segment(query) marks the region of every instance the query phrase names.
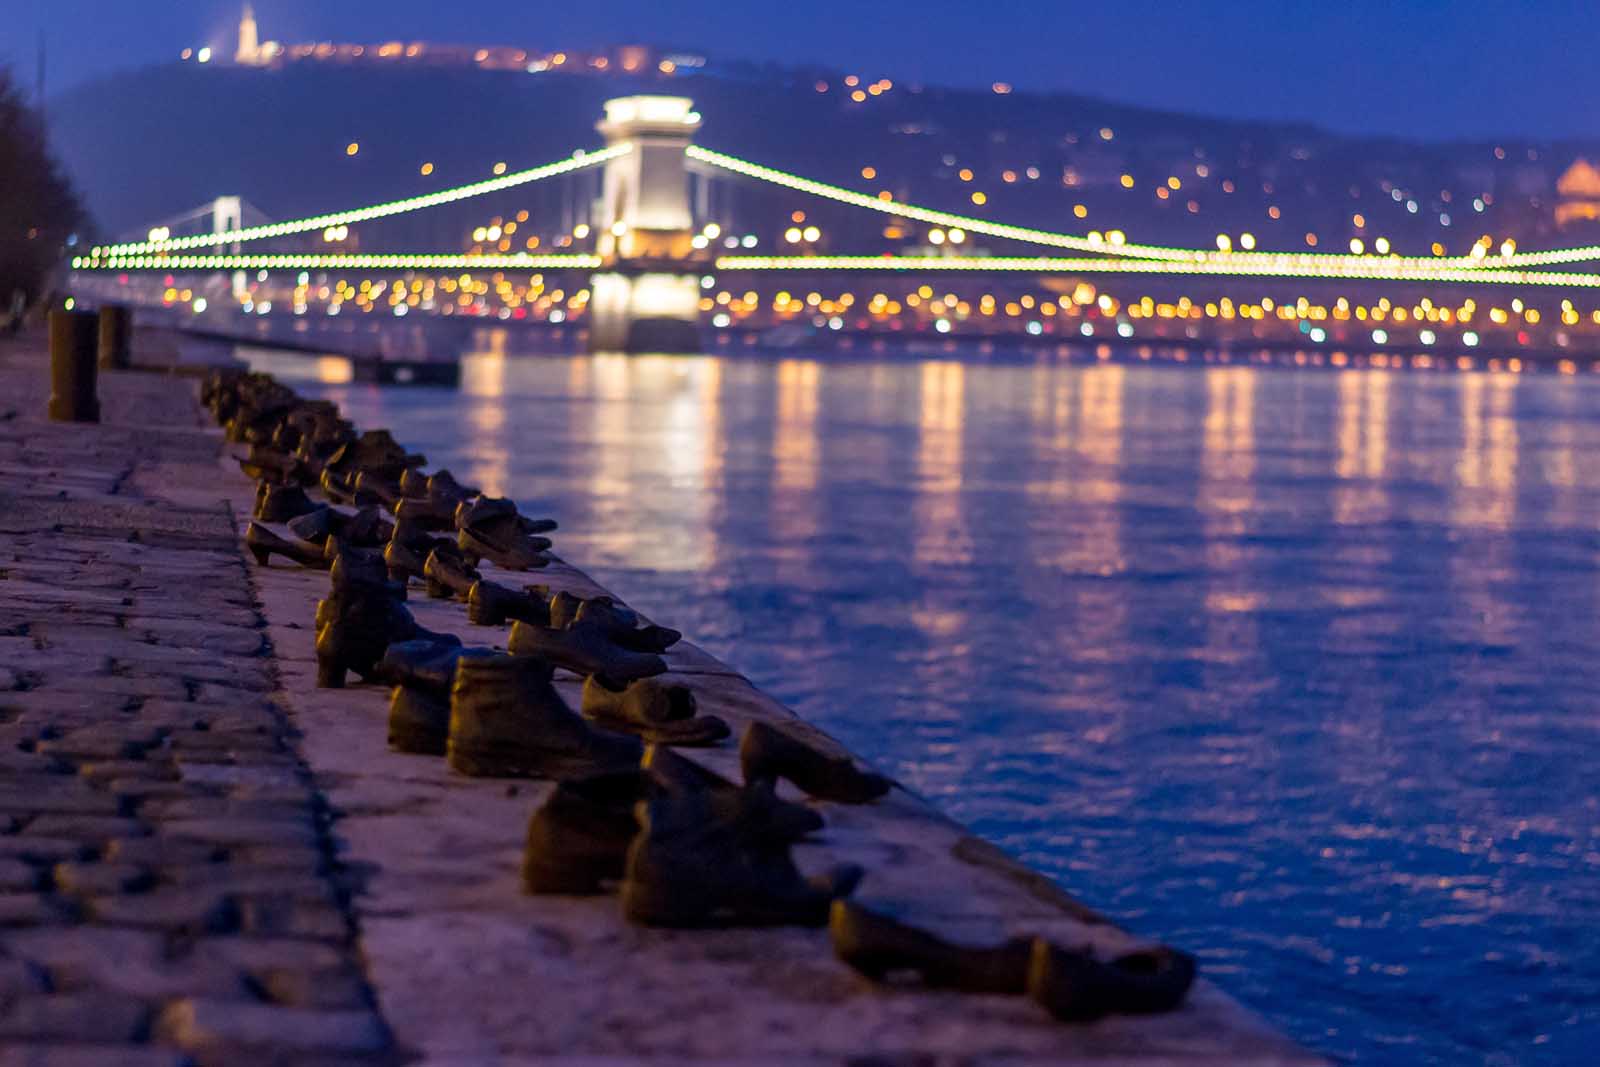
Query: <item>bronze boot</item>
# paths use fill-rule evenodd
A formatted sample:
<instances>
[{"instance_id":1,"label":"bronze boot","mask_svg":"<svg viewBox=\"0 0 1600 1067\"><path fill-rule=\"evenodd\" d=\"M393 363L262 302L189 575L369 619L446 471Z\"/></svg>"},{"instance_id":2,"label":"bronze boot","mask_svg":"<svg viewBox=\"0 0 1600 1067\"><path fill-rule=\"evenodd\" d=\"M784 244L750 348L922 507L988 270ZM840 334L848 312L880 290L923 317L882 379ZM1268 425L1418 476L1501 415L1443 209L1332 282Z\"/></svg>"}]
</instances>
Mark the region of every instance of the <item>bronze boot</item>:
<instances>
[{"instance_id":1,"label":"bronze boot","mask_svg":"<svg viewBox=\"0 0 1600 1067\"><path fill-rule=\"evenodd\" d=\"M314 504L299 485L279 485L263 480L258 483L253 516L258 521L270 523L284 523L318 509L320 505Z\"/></svg>"},{"instance_id":2,"label":"bronze boot","mask_svg":"<svg viewBox=\"0 0 1600 1067\"><path fill-rule=\"evenodd\" d=\"M473 585L481 579L481 575L463 559L460 553L448 545L431 551L425 562L423 572L428 596L437 599L447 599L458 597L464 600L469 597Z\"/></svg>"},{"instance_id":3,"label":"bronze boot","mask_svg":"<svg viewBox=\"0 0 1600 1067\"><path fill-rule=\"evenodd\" d=\"M520 515L514 502L504 498L480 497L475 499L464 500L458 505L455 514L455 525L458 530L475 527L489 528L510 535L518 532L531 535L545 534L557 530L558 524L552 519L533 519Z\"/></svg>"},{"instance_id":4,"label":"bronze boot","mask_svg":"<svg viewBox=\"0 0 1600 1067\"><path fill-rule=\"evenodd\" d=\"M549 623L549 609L548 602L524 592L516 591L483 578L472 585L467 600L469 621L477 625L500 626L511 620L527 622L534 625L543 626Z\"/></svg>"},{"instance_id":5,"label":"bronze boot","mask_svg":"<svg viewBox=\"0 0 1600 1067\"><path fill-rule=\"evenodd\" d=\"M561 782L531 816L526 837L522 870L523 887L529 894L590 895L602 892L606 883L622 879L628 848L638 829L634 808L645 792L645 780L638 769Z\"/></svg>"},{"instance_id":6,"label":"bronze boot","mask_svg":"<svg viewBox=\"0 0 1600 1067\"><path fill-rule=\"evenodd\" d=\"M466 527L458 532L458 544L461 550L470 560L487 559L506 570L521 571L542 568L549 564L550 558L545 552L553 545L548 538L526 534L517 529L506 533L506 528Z\"/></svg>"},{"instance_id":7,"label":"bronze boot","mask_svg":"<svg viewBox=\"0 0 1600 1067\"><path fill-rule=\"evenodd\" d=\"M441 643L428 637L413 640L391 643L374 666L372 678L385 684L409 686L430 691L448 701L452 691L458 665L465 658L495 656L494 650L479 647L467 648L454 639Z\"/></svg>"},{"instance_id":8,"label":"bronze boot","mask_svg":"<svg viewBox=\"0 0 1600 1067\"><path fill-rule=\"evenodd\" d=\"M512 655L537 657L581 675L602 675L615 687L643 678L666 673L667 667L661 656L627 650L608 640L598 628L587 624L575 624L572 628L563 630L541 627L519 621L513 627L508 644Z\"/></svg>"},{"instance_id":9,"label":"bronze boot","mask_svg":"<svg viewBox=\"0 0 1600 1067\"><path fill-rule=\"evenodd\" d=\"M1027 994L1060 1021L1090 1022L1112 1014L1157 1014L1172 1011L1182 1003L1196 976L1197 966L1193 956L1164 946L1128 953L1106 961L1099 960L1089 948L1061 949L1043 938L1034 938L1027 980Z\"/></svg>"},{"instance_id":10,"label":"bronze boot","mask_svg":"<svg viewBox=\"0 0 1600 1067\"><path fill-rule=\"evenodd\" d=\"M575 614L574 623L591 622L618 645L633 651L657 653L665 652L681 640L682 635L678 630L652 625L640 625L641 621L636 612L618 605L610 597L597 597L581 602Z\"/></svg>"},{"instance_id":11,"label":"bronze boot","mask_svg":"<svg viewBox=\"0 0 1600 1067\"><path fill-rule=\"evenodd\" d=\"M882 982L893 972L915 972L929 988L953 989L971 993L1020 995L1026 991L1032 944L1031 938L1014 938L994 946L970 947L956 945L925 931L871 911L854 902L834 901L829 922L830 936L836 956L872 981Z\"/></svg>"},{"instance_id":12,"label":"bronze boot","mask_svg":"<svg viewBox=\"0 0 1600 1067\"><path fill-rule=\"evenodd\" d=\"M523 873L525 889L531 893L594 894L623 876L627 852L637 831L636 804L660 791L704 796L706 817L743 826L753 837L791 843L822 827L822 819L807 807L776 800L770 793L738 787L712 772L655 746L647 749L638 770L561 783L531 818L525 847Z\"/></svg>"},{"instance_id":13,"label":"bronze boot","mask_svg":"<svg viewBox=\"0 0 1600 1067\"><path fill-rule=\"evenodd\" d=\"M714 716L696 716L697 707L693 692L683 684L667 684L656 678L641 679L621 688L613 688L598 676L589 676L584 684L581 709L584 716L605 729L635 734L646 742L682 746L711 746L729 736L731 730L723 720Z\"/></svg>"},{"instance_id":14,"label":"bronze boot","mask_svg":"<svg viewBox=\"0 0 1600 1067\"><path fill-rule=\"evenodd\" d=\"M808 805L781 800L769 784L739 785L665 746L653 744L646 746L640 765L656 790L688 797L697 796L703 800L705 815L720 821L738 824L753 840L786 844L797 842L823 829L825 823L821 815Z\"/></svg>"},{"instance_id":15,"label":"bronze boot","mask_svg":"<svg viewBox=\"0 0 1600 1067\"><path fill-rule=\"evenodd\" d=\"M450 708L449 699L424 688L407 685L396 685L392 691L387 724L389 746L396 751L416 755L441 756L446 754Z\"/></svg>"},{"instance_id":16,"label":"bronze boot","mask_svg":"<svg viewBox=\"0 0 1600 1067\"><path fill-rule=\"evenodd\" d=\"M365 573L372 565L366 560L349 580L335 583L330 595L318 605L316 650L318 663L317 685L321 688L342 688L349 670L366 680L376 677L377 666L391 644L421 640L439 646L460 644L459 637L431 632L418 625L388 581L380 559L374 575ZM336 568L343 568L346 561L341 559Z\"/></svg>"},{"instance_id":17,"label":"bronze boot","mask_svg":"<svg viewBox=\"0 0 1600 1067\"><path fill-rule=\"evenodd\" d=\"M448 749L449 766L460 773L477 777L576 778L638 767L642 747L636 739L595 729L567 707L551 684L551 665L530 657L492 656L464 658L458 663L452 694Z\"/></svg>"},{"instance_id":18,"label":"bronze boot","mask_svg":"<svg viewBox=\"0 0 1600 1067\"><path fill-rule=\"evenodd\" d=\"M812 797L844 803L861 804L880 798L892 788L893 782L884 776L860 770L848 756L828 756L786 730L765 722L754 722L747 727L740 745L740 758L743 775L747 782L787 779Z\"/></svg>"},{"instance_id":19,"label":"bronze boot","mask_svg":"<svg viewBox=\"0 0 1600 1067\"><path fill-rule=\"evenodd\" d=\"M658 793L639 805L641 829L630 846L620 893L626 918L642 925L691 928L784 925L823 926L832 902L851 893L863 874L859 867L843 866L809 880L801 875L789 855L789 843L766 840L742 821L713 818L703 796L679 793Z\"/></svg>"}]
</instances>

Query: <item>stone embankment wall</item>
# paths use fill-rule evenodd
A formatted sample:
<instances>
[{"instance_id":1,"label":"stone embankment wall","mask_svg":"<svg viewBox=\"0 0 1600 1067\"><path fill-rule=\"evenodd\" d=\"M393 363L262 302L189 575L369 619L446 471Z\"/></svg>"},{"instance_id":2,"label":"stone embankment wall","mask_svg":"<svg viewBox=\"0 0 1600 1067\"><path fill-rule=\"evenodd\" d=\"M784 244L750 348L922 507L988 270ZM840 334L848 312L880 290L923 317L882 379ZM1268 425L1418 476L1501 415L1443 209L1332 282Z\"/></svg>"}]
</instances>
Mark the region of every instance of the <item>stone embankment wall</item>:
<instances>
[{"instance_id":1,"label":"stone embankment wall","mask_svg":"<svg viewBox=\"0 0 1600 1067\"><path fill-rule=\"evenodd\" d=\"M628 926L613 898L526 897L517 872L527 820L548 784L462 779L436 758L396 755L385 746L386 691L373 687L314 689L312 606L328 585L325 573L247 564L237 541L253 492L197 409L194 379L155 373L104 373L99 426L45 423L43 352L29 339L0 348L0 946L0 1064L285 1064L978 1063L1299 1064L1316 1062L1204 980L1177 1013L1073 1027L1054 1022L1028 999L873 987L835 959L821 930L664 931ZM1136 940L899 789L871 806L822 805L828 828L795 854L803 870L852 861L868 871L856 897L964 941L1028 933L1115 953ZM686 640L667 654L673 676L739 733L747 722L795 718L733 669ZM421 625L458 634L469 645L505 646L506 632L470 626L461 605L413 597ZM583 572L558 561L537 580L584 595L601 592ZM737 781L732 747L686 753ZM576 706L578 681L557 681Z\"/></svg>"}]
</instances>

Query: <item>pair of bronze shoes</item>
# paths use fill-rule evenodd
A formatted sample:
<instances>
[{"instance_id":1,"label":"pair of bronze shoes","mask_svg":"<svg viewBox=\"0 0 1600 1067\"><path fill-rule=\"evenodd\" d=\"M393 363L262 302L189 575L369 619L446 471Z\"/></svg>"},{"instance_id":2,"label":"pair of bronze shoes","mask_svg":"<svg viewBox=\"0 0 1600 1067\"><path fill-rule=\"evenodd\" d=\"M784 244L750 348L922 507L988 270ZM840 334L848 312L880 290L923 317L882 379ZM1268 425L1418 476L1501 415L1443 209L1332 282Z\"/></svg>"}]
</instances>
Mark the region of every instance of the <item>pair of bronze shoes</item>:
<instances>
[{"instance_id":1,"label":"pair of bronze shoes","mask_svg":"<svg viewBox=\"0 0 1600 1067\"><path fill-rule=\"evenodd\" d=\"M396 517L406 519L429 531L453 531L456 527L456 516L459 510L481 494L478 489L461 485L447 469L425 477L415 470L408 470L399 477L398 489L401 497L394 506Z\"/></svg>"},{"instance_id":2,"label":"pair of bronze shoes","mask_svg":"<svg viewBox=\"0 0 1600 1067\"><path fill-rule=\"evenodd\" d=\"M258 482L254 503L253 518L261 522L282 524L325 507L312 501L297 482L283 483L263 476Z\"/></svg>"},{"instance_id":3,"label":"pair of bronze shoes","mask_svg":"<svg viewBox=\"0 0 1600 1067\"><path fill-rule=\"evenodd\" d=\"M385 525L375 512L365 511L348 516L327 507L296 517L288 525L298 539L285 538L255 520L248 525L243 539L246 548L260 566L267 566L273 556L280 556L307 568L323 570L330 569L337 554L343 550L377 552L372 546L383 544Z\"/></svg>"},{"instance_id":4,"label":"pair of bronze shoes","mask_svg":"<svg viewBox=\"0 0 1600 1067\"><path fill-rule=\"evenodd\" d=\"M661 746L650 746L635 769L559 784L530 820L522 870L524 889L538 894L594 894L617 885L626 918L642 925L696 928L783 925L822 926L831 904L852 892L863 872L851 864L808 879L795 866L789 852L794 844L823 827L822 819L811 808L783 801L763 786L737 786Z\"/></svg>"},{"instance_id":5,"label":"pair of bronze shoes","mask_svg":"<svg viewBox=\"0 0 1600 1067\"><path fill-rule=\"evenodd\" d=\"M460 502L455 515L458 546L475 567L479 559L487 559L506 570L523 571L546 567L552 559L547 552L552 546L550 539L542 535L556 529L553 520L533 520L519 514L514 503L505 499L479 497L475 500Z\"/></svg>"},{"instance_id":6,"label":"pair of bronze shoes","mask_svg":"<svg viewBox=\"0 0 1600 1067\"><path fill-rule=\"evenodd\" d=\"M533 894L591 895L605 892L624 876L627 852L639 830L637 806L658 790L708 790L716 818L747 820L779 840L794 842L823 828L823 818L807 806L780 801L769 791L745 790L661 746L646 746L637 767L560 782L533 814L529 824L523 866L524 889Z\"/></svg>"},{"instance_id":7,"label":"pair of bronze shoes","mask_svg":"<svg viewBox=\"0 0 1600 1067\"><path fill-rule=\"evenodd\" d=\"M684 686L662 685L649 678L616 691L591 678L585 687L581 714L573 712L552 685L553 669L548 662L531 657L497 656L485 650L463 650L427 640L390 644L370 675L396 686L390 706L390 740L398 750L424 754L445 754L456 771L473 777L573 778L631 767L637 764L641 742L686 746L712 745L727 737L730 729L719 717L697 715L693 694Z\"/></svg>"},{"instance_id":8,"label":"pair of bronze shoes","mask_svg":"<svg viewBox=\"0 0 1600 1067\"><path fill-rule=\"evenodd\" d=\"M331 587L328 597L318 602L315 619L316 634L317 682L318 688L343 688L347 673L353 672L365 681L378 680L377 666L391 645L423 640L441 648L461 645L458 637L429 631L417 624L404 602L404 586L390 581L382 557L372 550L347 549L336 552L331 568Z\"/></svg>"},{"instance_id":9,"label":"pair of bronze shoes","mask_svg":"<svg viewBox=\"0 0 1600 1067\"><path fill-rule=\"evenodd\" d=\"M546 628L550 625L550 604L547 592L537 586L529 586L520 591L481 577L470 589L467 598L468 621L481 626L502 626L509 622L522 622Z\"/></svg>"},{"instance_id":10,"label":"pair of bronze shoes","mask_svg":"<svg viewBox=\"0 0 1600 1067\"><path fill-rule=\"evenodd\" d=\"M616 631L595 620L584 620L563 628L518 621L512 627L507 647L513 656L537 658L585 677L597 675L603 677L611 688L620 688L638 680L666 673L668 665L659 654L627 647L616 640Z\"/></svg>"},{"instance_id":11,"label":"pair of bronze shoes","mask_svg":"<svg viewBox=\"0 0 1600 1067\"><path fill-rule=\"evenodd\" d=\"M1060 1021L1089 1022L1114 1014L1155 1014L1175 1010L1183 1001L1197 974L1195 958L1164 945L1103 959L1088 947L1063 948L1042 937L1015 937L994 946L965 946L842 899L832 905L828 928L837 957L874 982L884 983L900 974L915 974L926 987L982 994L1028 995Z\"/></svg>"},{"instance_id":12,"label":"pair of bronze shoes","mask_svg":"<svg viewBox=\"0 0 1600 1067\"><path fill-rule=\"evenodd\" d=\"M615 692L635 681L666 673L667 665L661 654L682 639L678 630L643 624L638 614L606 596L584 600L563 592L551 597L547 605L548 625L520 617L513 626L508 646L512 654L538 657L585 677L599 676Z\"/></svg>"}]
</instances>

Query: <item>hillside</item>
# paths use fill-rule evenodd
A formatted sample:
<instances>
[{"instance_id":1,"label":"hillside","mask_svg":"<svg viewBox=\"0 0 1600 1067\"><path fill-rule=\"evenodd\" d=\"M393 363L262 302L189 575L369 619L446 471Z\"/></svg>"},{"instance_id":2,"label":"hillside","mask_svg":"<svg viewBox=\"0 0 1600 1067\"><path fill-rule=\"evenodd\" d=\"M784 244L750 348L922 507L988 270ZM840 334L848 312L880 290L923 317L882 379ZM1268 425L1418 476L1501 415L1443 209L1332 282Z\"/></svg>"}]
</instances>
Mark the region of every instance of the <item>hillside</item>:
<instances>
[{"instance_id":1,"label":"hillside","mask_svg":"<svg viewBox=\"0 0 1600 1067\"><path fill-rule=\"evenodd\" d=\"M702 144L825 180L1003 220L1077 231L1121 228L1133 238L1209 245L1218 233L1254 232L1262 247L1304 249L1311 238L1337 251L1352 237L1388 236L1397 250L1425 253L1434 241L1459 252L1483 233L1550 240L1555 179L1578 154L1598 146L1411 144L1335 136L1311 127L1228 121L1152 111L1081 97L894 87L857 104L835 74L767 68L729 68L702 75L641 79L593 73L536 75L469 69L348 67L313 63L268 70L177 63L106 78L53 100L50 114L58 151L83 191L104 235L132 231L224 193L239 193L271 217L291 217L417 193L486 177L498 161L519 169L600 143L593 126L605 98L640 91L688 94L705 116ZM455 218L440 221L435 247L456 247L462 239ZM852 238L882 240L870 221Z\"/></svg>"}]
</instances>

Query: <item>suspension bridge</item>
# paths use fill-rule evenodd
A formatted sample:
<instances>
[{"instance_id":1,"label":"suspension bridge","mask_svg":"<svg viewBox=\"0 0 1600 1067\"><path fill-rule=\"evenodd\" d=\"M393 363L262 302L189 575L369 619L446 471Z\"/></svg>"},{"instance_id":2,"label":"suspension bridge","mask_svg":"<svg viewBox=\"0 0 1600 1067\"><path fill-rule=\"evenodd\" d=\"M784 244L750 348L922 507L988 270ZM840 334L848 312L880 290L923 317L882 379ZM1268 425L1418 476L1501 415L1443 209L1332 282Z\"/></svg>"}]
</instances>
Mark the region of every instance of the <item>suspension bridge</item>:
<instances>
[{"instance_id":1,"label":"suspension bridge","mask_svg":"<svg viewBox=\"0 0 1600 1067\"><path fill-rule=\"evenodd\" d=\"M1478 245L1468 256L1416 256L1198 249L1131 242L1118 231L1067 233L950 212L818 181L695 144L702 118L686 97L636 96L610 100L598 128L606 143L548 164L430 193L291 220L271 221L238 197L223 197L195 211L158 223L140 238L95 247L70 263L77 275L231 276L237 297L249 271L264 279L274 272L295 272L305 285L310 275L334 272L408 276L470 272L572 271L587 274L591 347L601 351L682 350L697 347L704 281L714 275L804 274L1212 277L1515 287L1580 291L1600 288L1600 272L1570 268L1600 260L1600 246L1494 253ZM471 251L356 251L364 230L376 224L536 185L585 176L599 188L575 231L588 246L561 252L511 251L505 239ZM741 183L883 216L894 223L934 228L945 245L938 254L841 254L817 251L798 229L790 231L789 244L802 246L800 254L755 254L752 239L724 238L708 190L714 182ZM1003 243L1005 251L959 254L979 239Z\"/></svg>"}]
</instances>

